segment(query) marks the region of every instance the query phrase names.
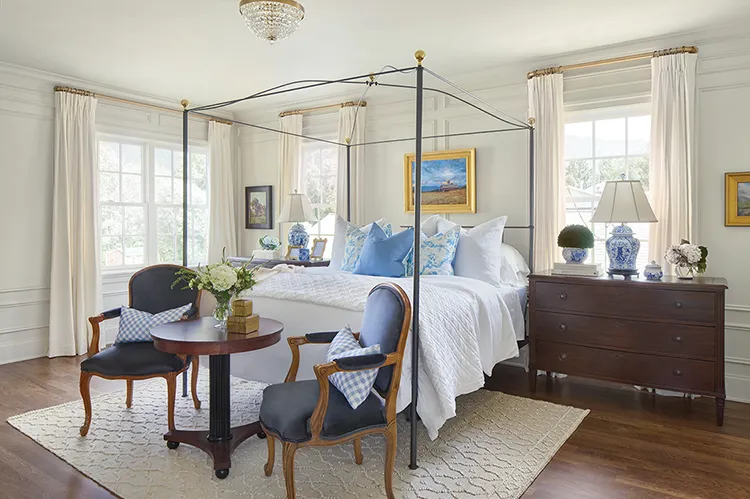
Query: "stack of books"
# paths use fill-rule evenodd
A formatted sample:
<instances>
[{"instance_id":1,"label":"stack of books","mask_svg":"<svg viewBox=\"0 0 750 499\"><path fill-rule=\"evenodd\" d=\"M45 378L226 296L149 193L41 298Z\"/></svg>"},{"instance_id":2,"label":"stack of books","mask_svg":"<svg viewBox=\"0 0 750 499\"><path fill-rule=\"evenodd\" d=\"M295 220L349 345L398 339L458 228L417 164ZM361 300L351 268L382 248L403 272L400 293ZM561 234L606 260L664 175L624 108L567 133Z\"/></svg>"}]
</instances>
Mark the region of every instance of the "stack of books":
<instances>
[{"instance_id":1,"label":"stack of books","mask_svg":"<svg viewBox=\"0 0 750 499\"><path fill-rule=\"evenodd\" d=\"M559 275L573 275L597 277L603 275L602 265L601 263L597 264L587 264L583 263L579 264L575 263L560 263L556 262L552 270L552 274Z\"/></svg>"}]
</instances>

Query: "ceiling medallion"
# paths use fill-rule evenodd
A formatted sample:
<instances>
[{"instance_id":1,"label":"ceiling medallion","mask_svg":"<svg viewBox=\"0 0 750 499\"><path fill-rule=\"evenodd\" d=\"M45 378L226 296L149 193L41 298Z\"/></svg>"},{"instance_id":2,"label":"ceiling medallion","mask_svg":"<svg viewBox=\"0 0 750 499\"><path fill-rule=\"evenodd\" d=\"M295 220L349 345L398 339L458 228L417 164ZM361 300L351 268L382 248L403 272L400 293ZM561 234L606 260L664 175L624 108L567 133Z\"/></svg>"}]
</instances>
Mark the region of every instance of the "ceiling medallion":
<instances>
[{"instance_id":1,"label":"ceiling medallion","mask_svg":"<svg viewBox=\"0 0 750 499\"><path fill-rule=\"evenodd\" d=\"M250 30L259 38L267 40L272 44L277 41L286 38L296 31L305 15L305 8L294 0L240 0L239 10Z\"/></svg>"}]
</instances>

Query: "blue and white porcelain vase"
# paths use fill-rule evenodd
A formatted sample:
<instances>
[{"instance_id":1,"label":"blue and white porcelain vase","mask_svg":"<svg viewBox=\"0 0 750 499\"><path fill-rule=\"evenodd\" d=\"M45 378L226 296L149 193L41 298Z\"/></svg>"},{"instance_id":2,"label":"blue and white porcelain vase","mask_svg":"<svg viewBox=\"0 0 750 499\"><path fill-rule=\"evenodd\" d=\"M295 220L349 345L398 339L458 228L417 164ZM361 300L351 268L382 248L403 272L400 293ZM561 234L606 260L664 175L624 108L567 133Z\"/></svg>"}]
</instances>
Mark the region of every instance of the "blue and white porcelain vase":
<instances>
[{"instance_id":1,"label":"blue and white porcelain vase","mask_svg":"<svg viewBox=\"0 0 750 499\"><path fill-rule=\"evenodd\" d=\"M656 281L661 280L663 276L663 272L661 266L654 261L650 261L652 262L644 267L644 275L647 280Z\"/></svg>"},{"instance_id":2,"label":"blue and white porcelain vase","mask_svg":"<svg viewBox=\"0 0 750 499\"><path fill-rule=\"evenodd\" d=\"M640 246L640 241L633 236L633 230L628 226L623 224L613 228L611 236L606 242L606 248L609 258L609 270L626 271L636 274L637 270L636 262Z\"/></svg>"},{"instance_id":3,"label":"blue and white porcelain vase","mask_svg":"<svg viewBox=\"0 0 750 499\"><path fill-rule=\"evenodd\" d=\"M299 260L302 261L309 261L310 259L310 250L307 248L300 248L299 253Z\"/></svg>"},{"instance_id":4,"label":"blue and white porcelain vase","mask_svg":"<svg viewBox=\"0 0 750 499\"><path fill-rule=\"evenodd\" d=\"M585 248L563 248L562 255L566 262L570 264L579 264L584 262L587 258L589 254L589 250Z\"/></svg>"},{"instance_id":5,"label":"blue and white porcelain vase","mask_svg":"<svg viewBox=\"0 0 750 499\"><path fill-rule=\"evenodd\" d=\"M288 242L290 246L301 247L307 247L309 240L309 236L304 226L299 223L295 223L290 229L288 236Z\"/></svg>"}]
</instances>

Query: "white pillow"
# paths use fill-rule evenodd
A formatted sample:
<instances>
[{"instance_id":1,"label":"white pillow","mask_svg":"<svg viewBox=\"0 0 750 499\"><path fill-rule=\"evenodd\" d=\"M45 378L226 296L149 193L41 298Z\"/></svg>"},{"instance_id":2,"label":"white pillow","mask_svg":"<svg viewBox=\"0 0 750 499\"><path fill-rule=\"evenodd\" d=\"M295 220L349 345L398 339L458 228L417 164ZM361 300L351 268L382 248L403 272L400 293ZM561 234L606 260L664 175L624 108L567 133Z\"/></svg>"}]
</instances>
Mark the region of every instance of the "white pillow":
<instances>
[{"instance_id":1,"label":"white pillow","mask_svg":"<svg viewBox=\"0 0 750 499\"><path fill-rule=\"evenodd\" d=\"M470 229L461 229L459 242L454 263L454 274L458 276L472 278L483 281L495 286L502 284L501 274L504 266L503 249L503 232L508 216L502 216L476 226ZM457 224L441 218L437 222L437 232L445 232Z\"/></svg>"},{"instance_id":2,"label":"white pillow","mask_svg":"<svg viewBox=\"0 0 750 499\"><path fill-rule=\"evenodd\" d=\"M501 253L503 260L503 264L501 268L500 279L501 283L517 287L525 287L527 284L527 280L530 270L526 261L517 249L507 244L503 243L501 246Z\"/></svg>"},{"instance_id":3,"label":"white pillow","mask_svg":"<svg viewBox=\"0 0 750 499\"><path fill-rule=\"evenodd\" d=\"M345 251L347 237L346 237L349 227L353 227L357 228L357 226L348 222L340 216L337 215L336 219L335 228L334 239L332 247L331 258L329 268L336 270L340 270L343 262ZM383 228L388 222L384 217L374 222ZM373 224L369 224L359 229L368 234Z\"/></svg>"},{"instance_id":4,"label":"white pillow","mask_svg":"<svg viewBox=\"0 0 750 499\"><path fill-rule=\"evenodd\" d=\"M435 236L439 232L437 227L438 221L442 218L438 215L433 215L421 221L421 231L427 238Z\"/></svg>"}]
</instances>

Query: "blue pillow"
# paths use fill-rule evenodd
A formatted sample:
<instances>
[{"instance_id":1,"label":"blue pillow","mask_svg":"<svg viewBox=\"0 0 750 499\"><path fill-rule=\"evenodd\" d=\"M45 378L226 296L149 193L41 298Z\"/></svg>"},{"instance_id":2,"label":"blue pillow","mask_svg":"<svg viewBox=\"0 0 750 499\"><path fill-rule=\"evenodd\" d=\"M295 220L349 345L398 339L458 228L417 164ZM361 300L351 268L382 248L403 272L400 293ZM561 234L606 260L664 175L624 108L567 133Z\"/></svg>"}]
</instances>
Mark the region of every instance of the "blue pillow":
<instances>
[{"instance_id":1,"label":"blue pillow","mask_svg":"<svg viewBox=\"0 0 750 499\"><path fill-rule=\"evenodd\" d=\"M412 227L389 238L379 226L374 225L367 236L358 262L352 273L357 274L387 277L404 277L406 269L403 261L408 254L413 244L414 233Z\"/></svg>"},{"instance_id":2,"label":"blue pillow","mask_svg":"<svg viewBox=\"0 0 750 499\"><path fill-rule=\"evenodd\" d=\"M163 324L178 321L191 309L192 305L190 303L180 307L172 309L156 314L152 314L127 307L121 307L121 311L118 334L115 340L116 344L122 343L149 342L153 341L150 332L151 328Z\"/></svg>"},{"instance_id":3,"label":"blue pillow","mask_svg":"<svg viewBox=\"0 0 750 499\"><path fill-rule=\"evenodd\" d=\"M359 228L351 224L348 225L346 236L346 242L344 251L344 255L341 266L341 270L351 272L355 269L357 263L360 257L362 249L370 230L376 226L380 227L387 236L391 236L392 232L391 225L387 223L381 227L376 221L364 227Z\"/></svg>"}]
</instances>

